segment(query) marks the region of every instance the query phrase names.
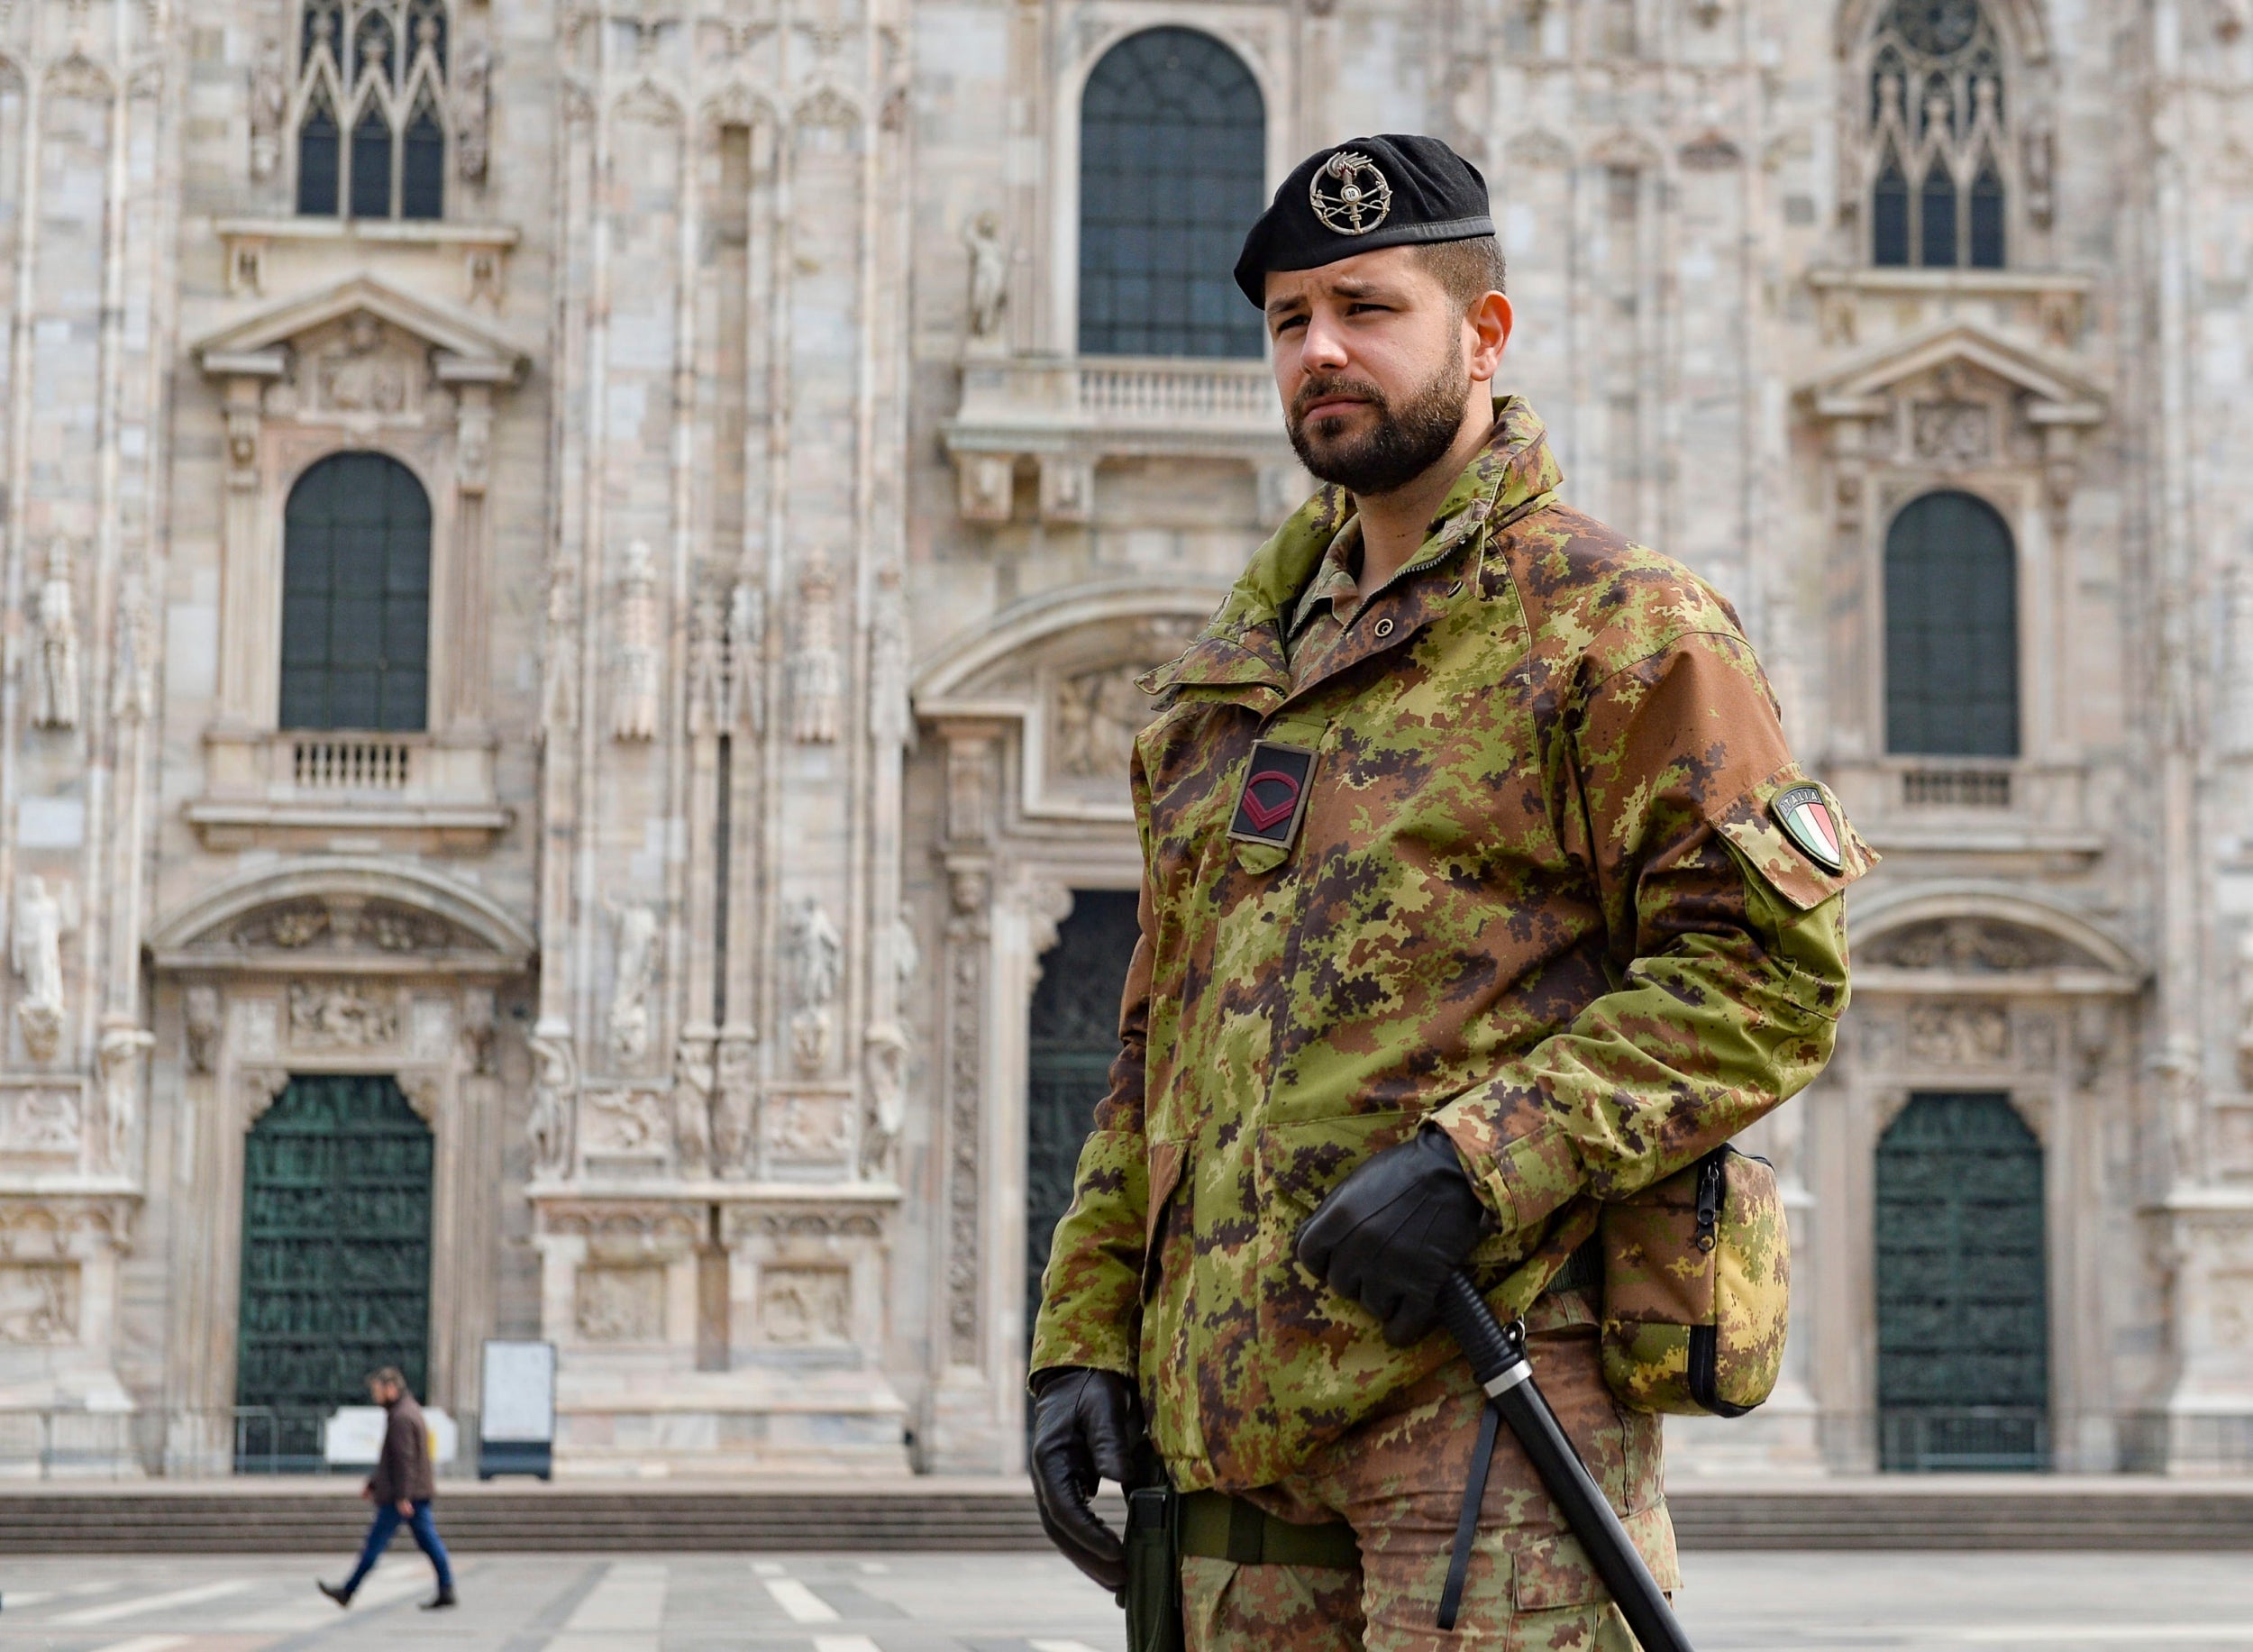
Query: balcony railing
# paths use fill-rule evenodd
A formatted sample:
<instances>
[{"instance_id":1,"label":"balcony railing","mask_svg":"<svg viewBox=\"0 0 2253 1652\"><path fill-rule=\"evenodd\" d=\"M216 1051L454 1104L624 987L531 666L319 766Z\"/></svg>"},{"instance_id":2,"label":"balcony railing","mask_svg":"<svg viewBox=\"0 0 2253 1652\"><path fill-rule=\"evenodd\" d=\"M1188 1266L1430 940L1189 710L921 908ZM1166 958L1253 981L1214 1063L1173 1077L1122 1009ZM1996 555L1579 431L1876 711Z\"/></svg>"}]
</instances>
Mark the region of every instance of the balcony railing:
<instances>
[{"instance_id":1,"label":"balcony railing","mask_svg":"<svg viewBox=\"0 0 2253 1652\"><path fill-rule=\"evenodd\" d=\"M2012 806L2011 772L2007 769L1950 768L1909 769L1902 772L1902 800L1904 807L1915 808L1936 808L2008 809Z\"/></svg>"},{"instance_id":2,"label":"balcony railing","mask_svg":"<svg viewBox=\"0 0 2253 1652\"><path fill-rule=\"evenodd\" d=\"M406 792L412 783L415 746L405 741L365 737L348 739L296 739L291 747L291 783L300 792Z\"/></svg>"},{"instance_id":3,"label":"balcony railing","mask_svg":"<svg viewBox=\"0 0 2253 1652\"><path fill-rule=\"evenodd\" d=\"M1236 365L1083 361L1077 370L1078 408L1082 415L1106 421L1272 425L1276 418L1272 378L1262 364Z\"/></svg>"}]
</instances>

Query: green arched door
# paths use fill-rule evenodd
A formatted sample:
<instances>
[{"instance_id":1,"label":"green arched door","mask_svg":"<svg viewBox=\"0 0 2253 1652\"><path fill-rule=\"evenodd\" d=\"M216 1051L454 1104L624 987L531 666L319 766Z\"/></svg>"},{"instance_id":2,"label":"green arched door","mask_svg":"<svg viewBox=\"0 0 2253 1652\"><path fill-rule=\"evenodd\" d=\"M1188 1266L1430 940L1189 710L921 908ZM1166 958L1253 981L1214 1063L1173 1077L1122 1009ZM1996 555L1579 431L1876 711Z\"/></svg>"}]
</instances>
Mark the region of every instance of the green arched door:
<instances>
[{"instance_id":1,"label":"green arched door","mask_svg":"<svg viewBox=\"0 0 2253 1652\"><path fill-rule=\"evenodd\" d=\"M390 1076L295 1076L246 1138L237 1384L239 1468L316 1468L321 1465L320 1419L338 1405L368 1403L364 1380L371 1369L396 1364L418 1396L426 1396L433 1137Z\"/></svg>"},{"instance_id":2,"label":"green arched door","mask_svg":"<svg viewBox=\"0 0 2253 1652\"><path fill-rule=\"evenodd\" d=\"M1138 934L1137 897L1132 891L1076 890L1072 910L1059 926L1057 942L1044 956L1031 1009L1027 1097L1026 1237L1026 1334L1029 1337L1055 1226L1069 1207L1079 1152L1091 1126L1093 1111L1107 1091L1108 1069L1118 1048L1117 1027L1121 996Z\"/></svg>"},{"instance_id":3,"label":"green arched door","mask_svg":"<svg viewBox=\"0 0 2253 1652\"><path fill-rule=\"evenodd\" d=\"M2029 1470L2048 1465L2048 1346L2042 1154L2040 1145L2002 1093L1924 1092L1914 1095L1880 1140L1876 1156L1875 1234L1880 1462L1888 1471Z\"/></svg>"}]
</instances>

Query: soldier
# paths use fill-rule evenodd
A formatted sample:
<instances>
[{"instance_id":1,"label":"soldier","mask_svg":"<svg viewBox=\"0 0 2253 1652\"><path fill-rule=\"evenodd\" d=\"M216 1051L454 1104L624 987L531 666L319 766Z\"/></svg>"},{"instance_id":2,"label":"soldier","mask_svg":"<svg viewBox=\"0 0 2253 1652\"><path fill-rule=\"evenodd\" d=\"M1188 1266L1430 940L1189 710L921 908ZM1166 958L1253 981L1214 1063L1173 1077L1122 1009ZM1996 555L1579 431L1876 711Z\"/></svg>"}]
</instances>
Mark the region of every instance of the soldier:
<instances>
[{"instance_id":1,"label":"soldier","mask_svg":"<svg viewBox=\"0 0 2253 1652\"><path fill-rule=\"evenodd\" d=\"M1264 314L1291 441L1321 488L1262 548L1197 642L1143 683L1158 706L1131 762L1145 877L1117 1059L1054 1242L1032 1344L1033 1476L1050 1537L1106 1588L1123 1584L1122 1543L1088 1508L1098 1476L1125 1480L1145 1440L1181 1493L1182 1609L1190 1648L1630 1647L1599 1580L1507 1435L1494 1458L1456 1635L1432 1628L1483 1398L1434 1313L1439 1282L1465 1265L1503 1320L1522 1316L1549 1400L1664 1587L1678 1581L1656 1417L1615 1405L1598 1362L1598 1206L1683 1168L1805 1086L1827 1062L1847 994L1843 890L1874 859L1787 749L1773 696L1731 607L1688 570L1569 507L1541 420L1522 398L1491 394L1513 323L1482 176L1435 139L1386 135L1322 150L1293 169L1247 237L1235 278Z\"/></svg>"}]
</instances>

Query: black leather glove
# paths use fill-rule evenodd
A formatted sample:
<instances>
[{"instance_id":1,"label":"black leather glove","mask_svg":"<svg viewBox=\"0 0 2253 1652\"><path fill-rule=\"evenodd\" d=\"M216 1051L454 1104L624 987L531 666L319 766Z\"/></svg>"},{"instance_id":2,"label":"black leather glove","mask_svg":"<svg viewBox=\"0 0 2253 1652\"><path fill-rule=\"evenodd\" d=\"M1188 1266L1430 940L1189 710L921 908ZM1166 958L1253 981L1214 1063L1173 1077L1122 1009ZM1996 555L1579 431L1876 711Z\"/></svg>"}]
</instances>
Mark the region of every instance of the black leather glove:
<instances>
[{"instance_id":1,"label":"black leather glove","mask_svg":"<svg viewBox=\"0 0 2253 1652\"><path fill-rule=\"evenodd\" d=\"M1109 1371L1079 1367L1060 1367L1040 1374L1034 1403L1030 1471L1043 1528L1053 1543L1088 1576L1115 1594L1126 1587L1126 1571L1124 1541L1095 1517L1089 1502L1101 1477L1126 1483L1144 1433L1136 1386L1129 1379Z\"/></svg>"},{"instance_id":2,"label":"black leather glove","mask_svg":"<svg viewBox=\"0 0 2253 1652\"><path fill-rule=\"evenodd\" d=\"M1487 1213L1446 1135L1428 1126L1414 1138L1370 1157L1336 1186L1300 1228L1294 1246L1300 1261L1335 1290L1357 1301L1381 1321L1387 1342L1402 1346L1427 1336L1437 1321L1437 1300L1441 1285L1476 1245L1487 1225Z\"/></svg>"}]
</instances>

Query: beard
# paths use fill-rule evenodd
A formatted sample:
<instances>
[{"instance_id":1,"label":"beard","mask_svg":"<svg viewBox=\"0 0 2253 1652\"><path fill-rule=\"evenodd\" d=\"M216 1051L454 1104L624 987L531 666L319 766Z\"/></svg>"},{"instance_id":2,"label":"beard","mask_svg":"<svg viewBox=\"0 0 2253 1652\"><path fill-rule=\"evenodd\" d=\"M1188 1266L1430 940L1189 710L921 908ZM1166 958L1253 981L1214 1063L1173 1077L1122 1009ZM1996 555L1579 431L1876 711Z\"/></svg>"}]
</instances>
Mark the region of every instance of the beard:
<instances>
[{"instance_id":1,"label":"beard","mask_svg":"<svg viewBox=\"0 0 2253 1652\"><path fill-rule=\"evenodd\" d=\"M1307 379L1295 397L1287 422L1289 440L1302 465L1317 479L1339 486L1358 497L1382 496L1406 486L1446 456L1462 429L1470 387L1467 364L1456 356L1396 406L1375 385L1366 381L1329 376ZM1375 426L1358 435L1320 434L1328 418L1316 420L1311 430L1302 410L1314 401L1341 393L1364 402L1375 415Z\"/></svg>"}]
</instances>

